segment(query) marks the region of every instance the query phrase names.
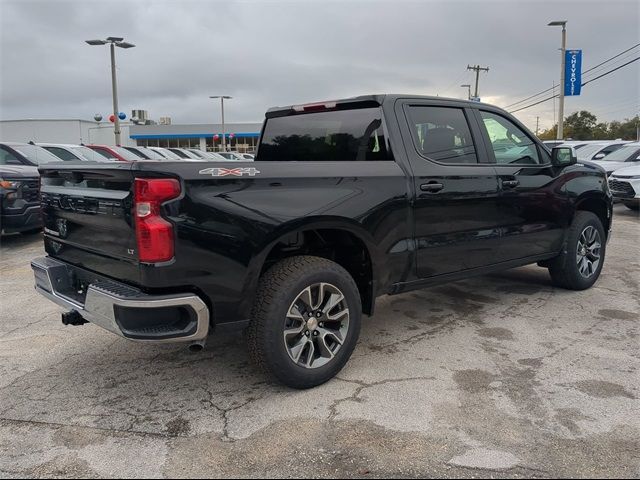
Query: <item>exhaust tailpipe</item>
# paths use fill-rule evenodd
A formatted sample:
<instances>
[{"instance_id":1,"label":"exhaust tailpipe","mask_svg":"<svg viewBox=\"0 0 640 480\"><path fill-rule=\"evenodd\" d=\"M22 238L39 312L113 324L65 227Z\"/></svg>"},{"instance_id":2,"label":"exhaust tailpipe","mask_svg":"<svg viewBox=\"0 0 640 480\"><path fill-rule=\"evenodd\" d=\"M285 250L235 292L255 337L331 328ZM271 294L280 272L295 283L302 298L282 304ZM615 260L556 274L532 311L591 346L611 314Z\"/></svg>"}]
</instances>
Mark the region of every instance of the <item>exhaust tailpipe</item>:
<instances>
[{"instance_id":1,"label":"exhaust tailpipe","mask_svg":"<svg viewBox=\"0 0 640 480\"><path fill-rule=\"evenodd\" d=\"M90 322L85 320L77 310L71 310L71 311L63 313L61 318L63 325L79 326Z\"/></svg>"},{"instance_id":2,"label":"exhaust tailpipe","mask_svg":"<svg viewBox=\"0 0 640 480\"><path fill-rule=\"evenodd\" d=\"M202 341L198 341L191 343L188 347L189 351L193 353L197 353L203 350L205 346L206 342L205 340L200 340Z\"/></svg>"}]
</instances>

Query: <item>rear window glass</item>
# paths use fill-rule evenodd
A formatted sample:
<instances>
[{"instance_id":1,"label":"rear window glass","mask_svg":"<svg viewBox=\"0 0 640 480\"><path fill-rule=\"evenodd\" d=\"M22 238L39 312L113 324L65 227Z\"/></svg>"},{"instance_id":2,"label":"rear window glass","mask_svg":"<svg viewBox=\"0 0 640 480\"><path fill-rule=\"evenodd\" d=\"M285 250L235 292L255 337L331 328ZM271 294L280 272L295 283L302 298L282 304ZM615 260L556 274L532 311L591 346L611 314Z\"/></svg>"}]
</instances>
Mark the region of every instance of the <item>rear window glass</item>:
<instances>
[{"instance_id":1,"label":"rear window glass","mask_svg":"<svg viewBox=\"0 0 640 480\"><path fill-rule=\"evenodd\" d=\"M63 161L58 157L41 147L29 144L13 145L12 148L25 157L31 162L38 165L49 163L58 162Z\"/></svg>"},{"instance_id":2,"label":"rear window glass","mask_svg":"<svg viewBox=\"0 0 640 480\"><path fill-rule=\"evenodd\" d=\"M382 116L380 108L366 108L310 113L270 118L266 122L261 142L258 150L257 161L363 161L392 160L387 152L382 123Z\"/></svg>"}]
</instances>

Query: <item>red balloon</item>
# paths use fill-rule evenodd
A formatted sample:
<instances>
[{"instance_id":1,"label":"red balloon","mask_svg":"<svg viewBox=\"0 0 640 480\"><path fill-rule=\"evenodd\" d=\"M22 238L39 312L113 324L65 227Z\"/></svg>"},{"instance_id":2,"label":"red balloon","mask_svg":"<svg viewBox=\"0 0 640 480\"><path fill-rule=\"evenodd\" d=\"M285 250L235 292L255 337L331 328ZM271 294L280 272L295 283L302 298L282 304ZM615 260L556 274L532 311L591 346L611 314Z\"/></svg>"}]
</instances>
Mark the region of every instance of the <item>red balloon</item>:
<instances>
[{"instance_id":1,"label":"red balloon","mask_svg":"<svg viewBox=\"0 0 640 480\"><path fill-rule=\"evenodd\" d=\"M213 139L217 141L220 137L218 134L215 134L213 137Z\"/></svg>"},{"instance_id":2,"label":"red balloon","mask_svg":"<svg viewBox=\"0 0 640 480\"><path fill-rule=\"evenodd\" d=\"M108 118L110 122L114 123L115 122L115 118L114 114L111 114Z\"/></svg>"}]
</instances>

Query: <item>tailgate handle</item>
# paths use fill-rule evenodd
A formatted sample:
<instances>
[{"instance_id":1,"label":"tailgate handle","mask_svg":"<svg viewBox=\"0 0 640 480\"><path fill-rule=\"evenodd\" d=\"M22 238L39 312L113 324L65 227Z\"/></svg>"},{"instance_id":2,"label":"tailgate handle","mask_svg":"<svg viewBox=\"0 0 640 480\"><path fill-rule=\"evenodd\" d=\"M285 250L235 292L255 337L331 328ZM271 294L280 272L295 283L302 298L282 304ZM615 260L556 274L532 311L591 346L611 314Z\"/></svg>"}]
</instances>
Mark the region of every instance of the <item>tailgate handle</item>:
<instances>
[{"instance_id":1,"label":"tailgate handle","mask_svg":"<svg viewBox=\"0 0 640 480\"><path fill-rule=\"evenodd\" d=\"M505 187L512 188L516 187L521 183L517 180L504 180L503 179L502 184Z\"/></svg>"}]
</instances>

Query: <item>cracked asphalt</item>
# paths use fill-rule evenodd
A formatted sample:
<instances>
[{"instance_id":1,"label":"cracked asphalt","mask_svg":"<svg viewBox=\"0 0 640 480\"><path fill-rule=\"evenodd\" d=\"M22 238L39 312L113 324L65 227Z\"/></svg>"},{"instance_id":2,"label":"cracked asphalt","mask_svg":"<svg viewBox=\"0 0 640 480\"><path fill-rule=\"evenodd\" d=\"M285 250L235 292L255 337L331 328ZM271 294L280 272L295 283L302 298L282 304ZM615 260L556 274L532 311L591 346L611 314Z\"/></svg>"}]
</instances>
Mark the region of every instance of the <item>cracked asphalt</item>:
<instances>
[{"instance_id":1,"label":"cracked asphalt","mask_svg":"<svg viewBox=\"0 0 640 480\"><path fill-rule=\"evenodd\" d=\"M589 291L571 292L552 288L546 270L531 266L378 300L376 316L364 319L361 339L350 362L335 380L310 391L294 391L272 383L249 364L241 334L212 337L203 352L194 355L182 346L150 346L131 343L92 326L63 327L59 308L34 292L29 260L43 253L39 236L3 237L0 249L0 477L326 477L386 478L390 477L640 477L640 218L622 206L615 206L614 233L600 281Z\"/></svg>"}]
</instances>

